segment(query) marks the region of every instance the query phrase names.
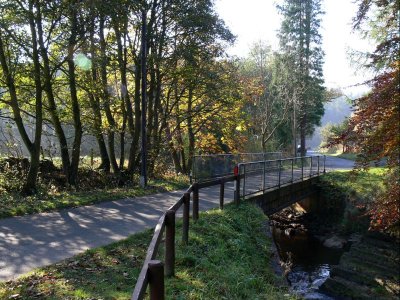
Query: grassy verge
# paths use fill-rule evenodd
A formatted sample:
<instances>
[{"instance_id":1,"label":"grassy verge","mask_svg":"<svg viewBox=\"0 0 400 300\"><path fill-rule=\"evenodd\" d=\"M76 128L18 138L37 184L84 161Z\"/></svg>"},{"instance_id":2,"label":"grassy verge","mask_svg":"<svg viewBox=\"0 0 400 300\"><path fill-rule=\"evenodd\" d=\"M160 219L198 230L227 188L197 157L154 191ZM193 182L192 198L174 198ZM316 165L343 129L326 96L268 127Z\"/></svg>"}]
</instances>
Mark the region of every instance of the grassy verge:
<instances>
[{"instance_id":1,"label":"grassy verge","mask_svg":"<svg viewBox=\"0 0 400 300\"><path fill-rule=\"evenodd\" d=\"M197 223L192 226L189 245L185 247L179 247L177 253L177 270L175 278L166 281L167 299L285 299L285 290L275 286L276 278L270 267L270 245L271 241L267 239L263 227L266 218L258 208L249 204L243 204L237 208L233 205L229 205L224 211L213 210L203 214Z\"/></svg>"},{"instance_id":2,"label":"grassy verge","mask_svg":"<svg viewBox=\"0 0 400 300\"><path fill-rule=\"evenodd\" d=\"M385 189L384 179L388 173L388 169L375 167L368 170L358 171L338 171L328 173L320 177L320 182L321 194L326 202L326 207L332 206L332 219L336 215L340 218L341 222L340 226L344 233L361 232L366 231L369 226L368 208L373 204L375 200Z\"/></svg>"},{"instance_id":3,"label":"grassy verge","mask_svg":"<svg viewBox=\"0 0 400 300\"><path fill-rule=\"evenodd\" d=\"M327 152L322 154L329 156L333 156L339 158L355 161L358 155L357 153L344 153L341 151L337 151L339 152L331 153Z\"/></svg>"},{"instance_id":4,"label":"grassy verge","mask_svg":"<svg viewBox=\"0 0 400 300\"><path fill-rule=\"evenodd\" d=\"M326 185L334 188L348 197L355 197L359 200L369 201L371 198L375 197L377 193L383 191L384 187L384 178L388 172L388 168L375 167L368 170L363 170L355 172L353 171L345 171L347 170L332 172L328 173L321 177L321 181Z\"/></svg>"},{"instance_id":5,"label":"grassy verge","mask_svg":"<svg viewBox=\"0 0 400 300\"><path fill-rule=\"evenodd\" d=\"M191 223L189 245L185 246L180 243L180 222L177 223L176 276L166 281L167 299L290 299L286 290L275 286L275 276L269 266L270 252L270 243L265 234L263 227L266 218L258 208L249 204L242 204L239 208L229 204L224 211L217 210L201 213L199 221L195 224ZM98 248L51 266L37 270L17 280L0 284L0 298L31 299L129 299L137 279L152 232L146 232L134 235L128 239L105 247Z\"/></svg>"},{"instance_id":6,"label":"grassy verge","mask_svg":"<svg viewBox=\"0 0 400 300\"><path fill-rule=\"evenodd\" d=\"M150 180L148 188L144 189L137 186L117 188L92 189L76 191L70 190L64 190L60 191L51 189L51 187L42 187L36 195L27 197L23 197L17 192L12 192L0 191L0 219L3 218L34 213L45 212L93 204L108 201L116 200L131 197L135 197L186 188L189 184L187 177L181 176L170 176L159 179Z\"/></svg>"},{"instance_id":7,"label":"grassy verge","mask_svg":"<svg viewBox=\"0 0 400 300\"><path fill-rule=\"evenodd\" d=\"M358 154L354 153L339 153L341 154L333 155L336 157L345 159L355 161L357 157Z\"/></svg>"}]
</instances>

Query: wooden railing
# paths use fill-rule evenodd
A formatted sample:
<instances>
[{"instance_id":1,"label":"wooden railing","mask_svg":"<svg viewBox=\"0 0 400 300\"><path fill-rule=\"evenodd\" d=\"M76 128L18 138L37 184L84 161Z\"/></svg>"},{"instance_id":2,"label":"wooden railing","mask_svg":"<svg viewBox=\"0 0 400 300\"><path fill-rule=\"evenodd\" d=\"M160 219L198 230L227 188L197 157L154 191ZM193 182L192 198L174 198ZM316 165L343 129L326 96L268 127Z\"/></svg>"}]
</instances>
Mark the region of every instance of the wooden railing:
<instances>
[{"instance_id":1,"label":"wooden railing","mask_svg":"<svg viewBox=\"0 0 400 300\"><path fill-rule=\"evenodd\" d=\"M193 206L192 217L193 221L197 221L199 217L199 190L213 186L220 185L219 204L220 209L223 209L224 203L224 190L226 182L236 181L238 185L239 176L234 175L219 178L211 181L192 184L176 203L169 208L160 218L155 228L153 236L147 251L147 254L133 293L131 299L138 300L143 299L145 295L148 285L150 291L149 295L151 300L160 300L165 299L164 276L170 277L174 275L175 271L175 238L176 234L175 221L177 211L183 206L182 222L182 243L187 244L189 239L190 213L190 204L191 194L193 194L192 199ZM159 250L159 246L164 235L165 231L165 250L164 263L157 259L157 255ZM235 196L236 203L239 203L239 198Z\"/></svg>"}]
</instances>

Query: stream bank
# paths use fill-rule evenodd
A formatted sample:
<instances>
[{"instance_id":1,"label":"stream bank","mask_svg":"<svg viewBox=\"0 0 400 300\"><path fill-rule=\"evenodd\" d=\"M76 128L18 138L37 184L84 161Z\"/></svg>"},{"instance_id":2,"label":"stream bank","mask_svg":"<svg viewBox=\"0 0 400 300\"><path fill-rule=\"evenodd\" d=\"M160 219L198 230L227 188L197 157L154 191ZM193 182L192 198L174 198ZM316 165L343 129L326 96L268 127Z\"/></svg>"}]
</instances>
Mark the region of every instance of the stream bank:
<instances>
[{"instance_id":1,"label":"stream bank","mask_svg":"<svg viewBox=\"0 0 400 300\"><path fill-rule=\"evenodd\" d=\"M345 230L326 215L301 212L294 205L270 217L270 227L280 259L283 272L293 293L306 299L399 299L399 244L385 235L374 233L366 233L362 234ZM339 222L342 226L345 215Z\"/></svg>"},{"instance_id":2,"label":"stream bank","mask_svg":"<svg viewBox=\"0 0 400 300\"><path fill-rule=\"evenodd\" d=\"M339 264L340 257L343 253L346 244L345 239L332 235L332 229L328 225L320 226L319 222L313 214L309 214L297 210L293 207L289 207L269 217L270 221L270 227L280 260L281 267L292 292L293 293L305 299L332 299L330 296L320 290L321 286L329 276L331 271L331 266ZM327 245L325 241L329 242Z\"/></svg>"},{"instance_id":3,"label":"stream bank","mask_svg":"<svg viewBox=\"0 0 400 300\"><path fill-rule=\"evenodd\" d=\"M399 244L394 240L382 234L376 233L366 233L360 240L353 243L349 251L344 253L340 261L339 265L332 267L330 276L321 287L321 290L328 294L332 295L336 298L347 299L400 299L400 286L399 282L400 276L400 268Z\"/></svg>"}]
</instances>

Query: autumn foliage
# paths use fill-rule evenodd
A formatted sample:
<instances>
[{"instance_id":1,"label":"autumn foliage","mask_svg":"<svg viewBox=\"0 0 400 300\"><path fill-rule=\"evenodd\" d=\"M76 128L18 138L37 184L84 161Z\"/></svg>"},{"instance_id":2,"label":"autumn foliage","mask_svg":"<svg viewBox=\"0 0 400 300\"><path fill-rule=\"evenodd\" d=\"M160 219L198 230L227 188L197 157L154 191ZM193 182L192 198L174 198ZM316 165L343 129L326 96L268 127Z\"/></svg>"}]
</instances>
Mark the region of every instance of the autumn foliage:
<instances>
[{"instance_id":1,"label":"autumn foliage","mask_svg":"<svg viewBox=\"0 0 400 300\"><path fill-rule=\"evenodd\" d=\"M357 109L356 113L351 120L351 125L350 129L356 133L356 140L361 152L359 162L362 166L366 167L370 161L382 159L386 159L390 170L386 180L386 192L378 198L370 209L371 217L371 228L379 230L384 230L393 229L399 225L400 215L400 205L399 170L399 147L400 143L399 126L399 69L396 67L389 71L377 77L373 80L373 88L371 93L357 100Z\"/></svg>"},{"instance_id":2,"label":"autumn foliage","mask_svg":"<svg viewBox=\"0 0 400 300\"><path fill-rule=\"evenodd\" d=\"M350 139L356 144L360 154L357 161L358 167L367 168L371 162L382 160L386 160L389 168L389 172L386 179L386 188L384 193L380 195L370 207L371 223L371 229L382 230L396 231L399 226L400 214L399 161L400 150L399 117L399 83L400 83L398 63L391 70L387 71L370 81L372 85L372 91L367 95L356 100L355 105L355 112L350 120L348 129L334 142L342 143Z\"/></svg>"},{"instance_id":3,"label":"autumn foliage","mask_svg":"<svg viewBox=\"0 0 400 300\"><path fill-rule=\"evenodd\" d=\"M400 140L399 114L400 98L400 67L398 42L399 38L397 21L398 17L399 1L360 0L358 13L354 21L354 28L360 30L363 23L369 23L371 35L376 41L376 47L374 52L369 55L371 63L365 66L379 73L376 77L368 82L372 88L370 93L356 100L354 108L355 112L351 118L347 130L334 143L340 143L349 139L355 143L360 153L357 166L366 168L373 162L379 160L387 160L389 171L385 180L386 186L385 192L375 199L374 203L370 205L369 211L371 218L371 229L400 233L400 186L399 174Z\"/></svg>"},{"instance_id":4,"label":"autumn foliage","mask_svg":"<svg viewBox=\"0 0 400 300\"><path fill-rule=\"evenodd\" d=\"M365 166L368 162L385 158L390 166L398 165L399 153L399 145L400 141L399 130L399 73L398 68L394 68L390 72L386 72L372 80L373 87L372 92L367 95L356 100L355 107L355 113L351 119L348 130L342 138L346 137L352 133L356 133L355 137L362 156L359 162Z\"/></svg>"}]
</instances>

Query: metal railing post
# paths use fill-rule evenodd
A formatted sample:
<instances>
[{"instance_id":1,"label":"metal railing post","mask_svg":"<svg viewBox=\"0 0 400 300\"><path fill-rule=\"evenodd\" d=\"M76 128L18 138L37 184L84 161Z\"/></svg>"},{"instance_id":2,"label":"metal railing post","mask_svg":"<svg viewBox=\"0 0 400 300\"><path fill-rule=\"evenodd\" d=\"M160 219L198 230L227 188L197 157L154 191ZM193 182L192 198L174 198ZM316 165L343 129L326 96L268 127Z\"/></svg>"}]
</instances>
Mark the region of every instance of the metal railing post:
<instances>
[{"instance_id":1,"label":"metal railing post","mask_svg":"<svg viewBox=\"0 0 400 300\"><path fill-rule=\"evenodd\" d=\"M243 185L242 196L243 198L245 197L245 193L246 177L246 164L244 164L243 167Z\"/></svg>"},{"instance_id":2,"label":"metal railing post","mask_svg":"<svg viewBox=\"0 0 400 300\"><path fill-rule=\"evenodd\" d=\"M222 211L224 204L224 188L225 182L223 178L221 178L220 181L220 196L219 207Z\"/></svg>"},{"instance_id":3,"label":"metal railing post","mask_svg":"<svg viewBox=\"0 0 400 300\"><path fill-rule=\"evenodd\" d=\"M292 157L291 162L291 181L293 184L294 180L294 160Z\"/></svg>"},{"instance_id":4,"label":"metal railing post","mask_svg":"<svg viewBox=\"0 0 400 300\"><path fill-rule=\"evenodd\" d=\"M150 293L150 299L153 300L164 300L165 298L164 276L164 266L162 262L158 260L151 260L148 264L149 279Z\"/></svg>"},{"instance_id":5,"label":"metal railing post","mask_svg":"<svg viewBox=\"0 0 400 300\"><path fill-rule=\"evenodd\" d=\"M319 176L320 170L320 156L317 156L317 173Z\"/></svg>"},{"instance_id":6,"label":"metal railing post","mask_svg":"<svg viewBox=\"0 0 400 300\"><path fill-rule=\"evenodd\" d=\"M313 159L311 158L313 158L311 155L310 160L310 172L309 176L311 179L312 175L312 165Z\"/></svg>"},{"instance_id":7,"label":"metal railing post","mask_svg":"<svg viewBox=\"0 0 400 300\"><path fill-rule=\"evenodd\" d=\"M173 210L167 210L166 214L166 218L165 247L165 274L168 278L174 275L175 253L175 211Z\"/></svg>"},{"instance_id":8,"label":"metal railing post","mask_svg":"<svg viewBox=\"0 0 400 300\"><path fill-rule=\"evenodd\" d=\"M237 205L239 204L240 196L240 165L236 165L234 169L234 174L236 177L234 181L234 201L236 204Z\"/></svg>"},{"instance_id":9,"label":"metal railing post","mask_svg":"<svg viewBox=\"0 0 400 300\"><path fill-rule=\"evenodd\" d=\"M300 157L301 161L301 178L302 182L304 178L304 160L303 162L304 158L305 157Z\"/></svg>"},{"instance_id":10,"label":"metal railing post","mask_svg":"<svg viewBox=\"0 0 400 300\"><path fill-rule=\"evenodd\" d=\"M184 244L188 244L189 224L190 203L190 193L184 193L183 210L183 220L182 231L183 229L182 236L182 241Z\"/></svg>"},{"instance_id":11,"label":"metal railing post","mask_svg":"<svg viewBox=\"0 0 400 300\"><path fill-rule=\"evenodd\" d=\"M264 156L263 169L263 177L262 175L263 180L262 187L263 193L265 190L265 179L266 167L266 163L265 158Z\"/></svg>"},{"instance_id":12,"label":"metal railing post","mask_svg":"<svg viewBox=\"0 0 400 300\"><path fill-rule=\"evenodd\" d=\"M197 221L199 217L199 190L198 183L194 183L193 186L193 210L192 214L194 222L195 221Z\"/></svg>"},{"instance_id":13,"label":"metal railing post","mask_svg":"<svg viewBox=\"0 0 400 300\"><path fill-rule=\"evenodd\" d=\"M324 157L324 168L323 172L325 175L326 171L326 155L322 156Z\"/></svg>"},{"instance_id":14,"label":"metal railing post","mask_svg":"<svg viewBox=\"0 0 400 300\"><path fill-rule=\"evenodd\" d=\"M278 186L280 189L281 183L281 164L282 162L279 158L278 162L278 166L279 170L278 175Z\"/></svg>"}]
</instances>

